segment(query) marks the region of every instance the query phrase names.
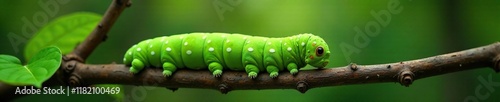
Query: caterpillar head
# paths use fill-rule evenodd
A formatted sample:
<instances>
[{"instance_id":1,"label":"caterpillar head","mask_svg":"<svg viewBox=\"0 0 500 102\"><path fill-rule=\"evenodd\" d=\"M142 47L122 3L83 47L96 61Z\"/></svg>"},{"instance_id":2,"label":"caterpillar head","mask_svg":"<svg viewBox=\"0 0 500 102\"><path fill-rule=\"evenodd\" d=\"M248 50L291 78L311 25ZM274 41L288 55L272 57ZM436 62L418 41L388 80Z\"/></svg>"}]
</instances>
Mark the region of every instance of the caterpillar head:
<instances>
[{"instance_id":1,"label":"caterpillar head","mask_svg":"<svg viewBox=\"0 0 500 102\"><path fill-rule=\"evenodd\" d=\"M329 59L330 53L329 48L327 44L321 37L313 35L311 35L306 45L306 51L305 62L310 65L319 68L323 68L329 63Z\"/></svg>"}]
</instances>

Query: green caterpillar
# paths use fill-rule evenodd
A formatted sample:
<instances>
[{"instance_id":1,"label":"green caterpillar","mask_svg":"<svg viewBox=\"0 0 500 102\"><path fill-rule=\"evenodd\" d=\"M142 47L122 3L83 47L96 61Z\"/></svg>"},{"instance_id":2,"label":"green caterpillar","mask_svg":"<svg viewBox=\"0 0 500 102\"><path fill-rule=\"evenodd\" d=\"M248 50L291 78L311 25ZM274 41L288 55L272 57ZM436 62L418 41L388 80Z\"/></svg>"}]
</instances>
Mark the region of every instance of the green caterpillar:
<instances>
[{"instance_id":1,"label":"green caterpillar","mask_svg":"<svg viewBox=\"0 0 500 102\"><path fill-rule=\"evenodd\" d=\"M211 73L216 77L220 77L224 69L239 71L246 71L249 78L256 78L259 71L267 71L272 78L278 77L278 71L282 71L286 68L292 75L298 73L298 68L302 68L308 64L318 68L322 68L328 65L330 52L327 44L321 37L310 34L301 34L293 36L278 38L270 38L237 34L215 33L192 33L190 34L183 34L170 36L166 36L145 40L131 47L126 53L123 60L126 65L130 66L130 72L136 74L145 67L162 67L164 76L169 77L179 68L185 68L198 70L208 68Z\"/></svg>"}]
</instances>

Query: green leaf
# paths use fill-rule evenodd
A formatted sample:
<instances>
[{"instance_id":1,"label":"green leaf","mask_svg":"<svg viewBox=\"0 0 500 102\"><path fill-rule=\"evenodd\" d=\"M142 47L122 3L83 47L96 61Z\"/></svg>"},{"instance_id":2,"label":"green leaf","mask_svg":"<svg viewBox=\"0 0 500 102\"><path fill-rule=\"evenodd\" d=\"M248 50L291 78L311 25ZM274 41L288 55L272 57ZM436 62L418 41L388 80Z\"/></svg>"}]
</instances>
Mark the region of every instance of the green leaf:
<instances>
[{"instance_id":1,"label":"green leaf","mask_svg":"<svg viewBox=\"0 0 500 102\"><path fill-rule=\"evenodd\" d=\"M67 54L71 52L78 44L84 40L97 25L97 23L103 18L99 15L94 13L84 12L77 12L79 13L74 13L66 15L59 17L54 20L50 22L36 33L30 40L25 47L24 54L25 60L29 61L32 56L37 52L46 47L51 45L56 46L60 48L63 54Z\"/></svg>"},{"instance_id":2,"label":"green leaf","mask_svg":"<svg viewBox=\"0 0 500 102\"><path fill-rule=\"evenodd\" d=\"M44 49L37 53L27 65L23 66L18 58L8 55L0 55L0 81L8 83L14 85L33 85L36 87L40 88L43 82L50 78L57 70L61 64L61 60L62 56L61 51L56 47L52 46Z\"/></svg>"}]
</instances>

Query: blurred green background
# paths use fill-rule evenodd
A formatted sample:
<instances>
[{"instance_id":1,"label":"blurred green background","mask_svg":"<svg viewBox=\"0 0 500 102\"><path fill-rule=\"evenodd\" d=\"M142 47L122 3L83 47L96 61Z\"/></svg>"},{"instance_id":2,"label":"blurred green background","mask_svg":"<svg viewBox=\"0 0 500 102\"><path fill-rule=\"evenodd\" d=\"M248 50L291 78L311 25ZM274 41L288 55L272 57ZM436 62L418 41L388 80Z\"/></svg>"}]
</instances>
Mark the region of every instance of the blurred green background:
<instances>
[{"instance_id":1,"label":"blurred green background","mask_svg":"<svg viewBox=\"0 0 500 102\"><path fill-rule=\"evenodd\" d=\"M365 65L394 62L417 59L486 45L499 41L500 35L500 1L495 0L367 0L310 0L306 1L292 0L133 0L132 6L124 11L110 31L107 40L98 46L86 62L93 64L105 64L115 62L120 63L123 55L128 47L142 40L159 36L196 32L216 32L235 33L271 37L281 37L304 33L312 33L325 38L329 45L333 54L327 67L337 67L344 66L352 62ZM232 91L225 95L215 90L182 88L174 92L161 87L147 87L125 86L125 101L274 101L455 101L468 101L465 99L476 99L480 101L500 101L500 86L493 86L494 90L486 90L477 78L487 79L491 75L494 82L500 82L500 75L488 68L479 69L453 73L417 80L409 87L402 86L398 83L385 83L341 86L317 88L312 89L303 94L295 90L287 89L263 90L242 90ZM14 48L6 35L10 32L21 34L21 27L25 24L21 19L26 17L29 21L34 22L33 16L39 13L47 13L42 9L45 4L38 4L57 0L0 0L0 53L14 55L23 60L24 43ZM57 3L60 10L56 12L54 16L47 16L47 20L52 20L56 17L76 12L85 11L103 15L112 0L66 0L68 3ZM370 12L382 12L395 5L402 11L398 13L391 13L387 26L380 26L378 36L368 36L364 46L355 45L356 32L354 28L358 27L365 33L365 26L378 21ZM89 101L96 100L115 101L110 95L74 95L69 97L62 95L28 95L15 101ZM356 47L357 51L351 54L342 50L342 44ZM476 97L477 87L482 87L479 93L490 95L486 97ZM224 13L217 13L217 9L225 9ZM36 26L39 30L42 26ZM44 19L34 17L38 20ZM386 19L386 15L381 18Z\"/></svg>"}]
</instances>

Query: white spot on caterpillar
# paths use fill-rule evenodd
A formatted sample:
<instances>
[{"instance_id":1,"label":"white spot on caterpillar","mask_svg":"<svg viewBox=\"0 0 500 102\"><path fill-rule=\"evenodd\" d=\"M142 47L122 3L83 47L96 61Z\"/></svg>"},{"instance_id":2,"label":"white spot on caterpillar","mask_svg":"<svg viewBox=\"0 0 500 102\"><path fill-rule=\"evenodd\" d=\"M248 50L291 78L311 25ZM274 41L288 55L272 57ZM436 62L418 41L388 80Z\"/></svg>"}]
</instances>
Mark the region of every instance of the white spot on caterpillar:
<instances>
[{"instance_id":1,"label":"white spot on caterpillar","mask_svg":"<svg viewBox=\"0 0 500 102\"><path fill-rule=\"evenodd\" d=\"M303 46L305 46L305 43L303 42L300 44Z\"/></svg>"},{"instance_id":2,"label":"white spot on caterpillar","mask_svg":"<svg viewBox=\"0 0 500 102\"><path fill-rule=\"evenodd\" d=\"M151 41L152 40L149 40L145 43L149 44Z\"/></svg>"},{"instance_id":3,"label":"white spot on caterpillar","mask_svg":"<svg viewBox=\"0 0 500 102\"><path fill-rule=\"evenodd\" d=\"M207 35L205 35L201 38L203 39L206 39Z\"/></svg>"},{"instance_id":4,"label":"white spot on caterpillar","mask_svg":"<svg viewBox=\"0 0 500 102\"><path fill-rule=\"evenodd\" d=\"M170 52L172 50L169 46L168 48L167 46L166 51Z\"/></svg>"},{"instance_id":5,"label":"white spot on caterpillar","mask_svg":"<svg viewBox=\"0 0 500 102\"><path fill-rule=\"evenodd\" d=\"M289 47L288 46L287 51L291 51L292 49L293 48Z\"/></svg>"},{"instance_id":6,"label":"white spot on caterpillar","mask_svg":"<svg viewBox=\"0 0 500 102\"><path fill-rule=\"evenodd\" d=\"M126 58L123 58L123 62L126 62Z\"/></svg>"},{"instance_id":7,"label":"white spot on caterpillar","mask_svg":"<svg viewBox=\"0 0 500 102\"><path fill-rule=\"evenodd\" d=\"M137 51L141 51L141 48L137 48Z\"/></svg>"},{"instance_id":8,"label":"white spot on caterpillar","mask_svg":"<svg viewBox=\"0 0 500 102\"><path fill-rule=\"evenodd\" d=\"M213 52L214 50L213 46L212 48L211 46L208 50L208 51Z\"/></svg>"},{"instance_id":9,"label":"white spot on caterpillar","mask_svg":"<svg viewBox=\"0 0 500 102\"><path fill-rule=\"evenodd\" d=\"M269 52L274 53L275 51L275 49L271 48L269 51Z\"/></svg>"},{"instance_id":10,"label":"white spot on caterpillar","mask_svg":"<svg viewBox=\"0 0 500 102\"><path fill-rule=\"evenodd\" d=\"M128 54L131 55L132 55L132 54L131 50Z\"/></svg>"},{"instance_id":11,"label":"white spot on caterpillar","mask_svg":"<svg viewBox=\"0 0 500 102\"><path fill-rule=\"evenodd\" d=\"M150 44L149 48L152 48L153 46L154 45Z\"/></svg>"},{"instance_id":12,"label":"white spot on caterpillar","mask_svg":"<svg viewBox=\"0 0 500 102\"><path fill-rule=\"evenodd\" d=\"M138 45L134 45L131 47L136 47Z\"/></svg>"},{"instance_id":13,"label":"white spot on caterpillar","mask_svg":"<svg viewBox=\"0 0 500 102\"><path fill-rule=\"evenodd\" d=\"M187 46L188 44L188 42L185 42L184 45Z\"/></svg>"},{"instance_id":14,"label":"white spot on caterpillar","mask_svg":"<svg viewBox=\"0 0 500 102\"><path fill-rule=\"evenodd\" d=\"M208 40L207 43L210 43L211 41L212 40Z\"/></svg>"},{"instance_id":15,"label":"white spot on caterpillar","mask_svg":"<svg viewBox=\"0 0 500 102\"><path fill-rule=\"evenodd\" d=\"M169 43L168 39L166 42L165 40L165 44L168 44Z\"/></svg>"},{"instance_id":16,"label":"white spot on caterpillar","mask_svg":"<svg viewBox=\"0 0 500 102\"><path fill-rule=\"evenodd\" d=\"M153 51L151 51L151 55L155 55L155 52Z\"/></svg>"},{"instance_id":17,"label":"white spot on caterpillar","mask_svg":"<svg viewBox=\"0 0 500 102\"><path fill-rule=\"evenodd\" d=\"M318 43L314 42L312 43L315 45Z\"/></svg>"},{"instance_id":18,"label":"white spot on caterpillar","mask_svg":"<svg viewBox=\"0 0 500 102\"><path fill-rule=\"evenodd\" d=\"M250 52L252 52L254 49L251 47L249 47L248 50Z\"/></svg>"},{"instance_id":19,"label":"white spot on caterpillar","mask_svg":"<svg viewBox=\"0 0 500 102\"><path fill-rule=\"evenodd\" d=\"M227 52L231 52L232 49L231 48L227 48L226 50Z\"/></svg>"},{"instance_id":20,"label":"white spot on caterpillar","mask_svg":"<svg viewBox=\"0 0 500 102\"><path fill-rule=\"evenodd\" d=\"M192 51L191 50L187 50L186 53L186 54L191 55L192 53Z\"/></svg>"}]
</instances>

